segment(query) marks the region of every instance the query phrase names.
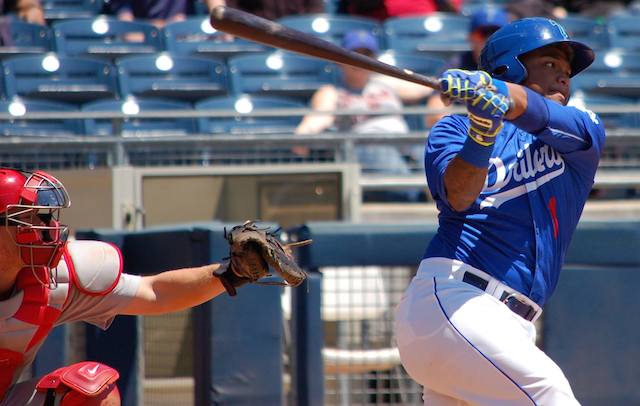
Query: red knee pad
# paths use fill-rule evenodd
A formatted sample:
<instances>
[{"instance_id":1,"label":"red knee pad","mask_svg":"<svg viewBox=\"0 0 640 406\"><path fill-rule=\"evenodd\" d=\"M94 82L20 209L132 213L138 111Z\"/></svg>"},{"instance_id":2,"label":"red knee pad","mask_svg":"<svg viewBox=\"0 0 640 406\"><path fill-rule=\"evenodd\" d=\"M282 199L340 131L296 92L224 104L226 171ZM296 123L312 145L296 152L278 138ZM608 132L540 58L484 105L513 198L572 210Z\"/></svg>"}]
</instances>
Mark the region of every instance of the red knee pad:
<instances>
[{"instance_id":1,"label":"red knee pad","mask_svg":"<svg viewBox=\"0 0 640 406\"><path fill-rule=\"evenodd\" d=\"M115 383L119 377L119 373L114 369L106 365L97 362L85 361L55 370L41 379L35 387L41 391L47 391L52 390L58 393L64 394L60 406L89 405L93 403L97 404L108 396L112 396L114 401L119 399L119 393Z\"/></svg>"},{"instance_id":2,"label":"red knee pad","mask_svg":"<svg viewBox=\"0 0 640 406\"><path fill-rule=\"evenodd\" d=\"M116 383L111 383L98 394L90 397L79 392L74 391L70 391L63 395L59 405L62 406L94 406L102 405L107 399L109 400L106 404L113 406L120 406L120 395Z\"/></svg>"}]
</instances>

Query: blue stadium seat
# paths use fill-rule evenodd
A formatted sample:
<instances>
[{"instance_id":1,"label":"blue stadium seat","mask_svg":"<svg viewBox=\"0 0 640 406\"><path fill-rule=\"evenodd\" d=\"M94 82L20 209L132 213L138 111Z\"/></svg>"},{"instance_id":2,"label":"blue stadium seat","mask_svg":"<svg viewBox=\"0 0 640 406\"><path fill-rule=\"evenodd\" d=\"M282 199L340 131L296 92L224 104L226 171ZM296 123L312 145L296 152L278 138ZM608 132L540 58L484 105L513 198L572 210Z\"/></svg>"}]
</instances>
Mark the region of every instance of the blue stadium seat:
<instances>
[{"instance_id":1,"label":"blue stadium seat","mask_svg":"<svg viewBox=\"0 0 640 406\"><path fill-rule=\"evenodd\" d=\"M424 54L404 52L397 52L393 50L387 50L379 55L378 59L383 62L400 68L407 69L426 76L437 76L447 67L447 63L444 59ZM405 114L404 117L411 130L416 131L425 130L424 114ZM422 155L423 146L421 144L416 151L420 150L417 155ZM424 103L423 100L418 103Z\"/></svg>"},{"instance_id":2,"label":"blue stadium seat","mask_svg":"<svg viewBox=\"0 0 640 406\"><path fill-rule=\"evenodd\" d=\"M228 61L229 70L231 77L232 88L236 94L244 93L294 97L305 101L322 85L335 83L336 77L335 65L323 60L276 51L277 52L235 56Z\"/></svg>"},{"instance_id":3,"label":"blue stadium seat","mask_svg":"<svg viewBox=\"0 0 640 406\"><path fill-rule=\"evenodd\" d=\"M218 61L196 57L178 56L164 53L148 56L132 56L116 60L119 76L120 94L124 96L130 94L140 97L166 97L191 101L219 95L226 94L228 89L226 65Z\"/></svg>"},{"instance_id":4,"label":"blue stadium seat","mask_svg":"<svg viewBox=\"0 0 640 406\"><path fill-rule=\"evenodd\" d=\"M5 58L11 56L30 54L38 54L52 50L52 36L49 28L41 25L28 23L15 18L3 27L8 31L12 43L6 43L0 46L0 58Z\"/></svg>"},{"instance_id":5,"label":"blue stadium seat","mask_svg":"<svg viewBox=\"0 0 640 406\"><path fill-rule=\"evenodd\" d=\"M211 116L199 118L198 122L199 132L210 134L245 133L291 133L297 126L301 120L301 116L292 115L273 117L258 117L249 115L252 111L271 109L275 110L296 108L304 109L307 105L295 100L278 97L240 95L238 96L219 97L207 99L195 104L196 110L218 110L238 113L233 117L215 117Z\"/></svg>"},{"instance_id":6,"label":"blue stadium seat","mask_svg":"<svg viewBox=\"0 0 640 406\"><path fill-rule=\"evenodd\" d=\"M164 50L160 31L152 25L144 22L133 22L107 18L101 16L94 19L67 20L55 22L53 28L57 53L73 56L87 55L104 57L114 59L121 56L135 54L145 54L156 53Z\"/></svg>"},{"instance_id":7,"label":"blue stadium seat","mask_svg":"<svg viewBox=\"0 0 640 406\"><path fill-rule=\"evenodd\" d=\"M609 46L608 41L607 26L601 22L594 19L570 14L563 18L558 20L570 37L574 40L582 42L597 50L605 48Z\"/></svg>"},{"instance_id":8,"label":"blue stadium seat","mask_svg":"<svg viewBox=\"0 0 640 406\"><path fill-rule=\"evenodd\" d=\"M49 113L78 111L76 107L72 105L48 101L36 100L27 100L16 97L10 100L4 100L0 101L0 112L11 114L16 119L4 120L0 120L0 134L4 136L68 136L77 135L82 133L82 127L81 120L77 119L64 119L58 118L31 120L23 119L22 116L34 112L49 112Z\"/></svg>"},{"instance_id":9,"label":"blue stadium seat","mask_svg":"<svg viewBox=\"0 0 640 406\"><path fill-rule=\"evenodd\" d=\"M363 17L344 15L316 14L309 14L307 15L294 15L281 18L276 22L281 24L324 39L337 44L341 44L342 38L347 31L354 30L362 30L370 32L377 38L379 43L383 44L382 26L375 20Z\"/></svg>"},{"instance_id":10,"label":"blue stadium seat","mask_svg":"<svg viewBox=\"0 0 640 406\"><path fill-rule=\"evenodd\" d=\"M79 18L89 18L100 14L105 0L40 0L44 10L46 20L53 20Z\"/></svg>"},{"instance_id":11,"label":"blue stadium seat","mask_svg":"<svg viewBox=\"0 0 640 406\"><path fill-rule=\"evenodd\" d=\"M611 48L618 48L623 50L634 51L640 50L640 21L637 15L620 14L622 15L611 16L607 21L609 36L609 40Z\"/></svg>"},{"instance_id":12,"label":"blue stadium seat","mask_svg":"<svg viewBox=\"0 0 640 406\"><path fill-rule=\"evenodd\" d=\"M117 96L117 75L115 67L108 62L87 58L66 57L50 53L33 56L20 56L3 61L3 77L6 96L10 97L18 95L24 97L44 98L51 100L74 102L84 102L100 98L113 97Z\"/></svg>"},{"instance_id":13,"label":"blue stadium seat","mask_svg":"<svg viewBox=\"0 0 640 406\"><path fill-rule=\"evenodd\" d=\"M424 54L420 54L391 50L387 50L379 55L377 59L388 64L401 68L405 68L417 73L424 75L431 76L437 75L443 71L447 65L447 61L444 59Z\"/></svg>"},{"instance_id":14,"label":"blue stadium seat","mask_svg":"<svg viewBox=\"0 0 640 406\"><path fill-rule=\"evenodd\" d=\"M615 50L603 51L596 53L596 58L593 64L588 68L572 79L572 88L576 90L581 90L592 93L596 93L635 98L640 98L640 52L626 52L613 49Z\"/></svg>"},{"instance_id":15,"label":"blue stadium seat","mask_svg":"<svg viewBox=\"0 0 640 406\"><path fill-rule=\"evenodd\" d=\"M428 16L412 17L397 17L386 20L384 24L384 30L387 48L407 52L427 52L448 59L456 53L469 50L469 46L467 38L470 26L469 18L459 14L445 13L434 13Z\"/></svg>"},{"instance_id":16,"label":"blue stadium seat","mask_svg":"<svg viewBox=\"0 0 640 406\"><path fill-rule=\"evenodd\" d=\"M160 116L151 118L144 118L136 117L139 112L161 110L192 110L191 105L183 102L159 100L155 99L139 99L131 97L124 100L100 100L82 105L82 111L91 112L113 112L122 113L126 115L118 125L118 120L109 119L99 119L89 118L84 121L84 128L87 135L94 136L109 136L121 133L124 136L182 136L195 132L195 120L191 118L173 118Z\"/></svg>"},{"instance_id":17,"label":"blue stadium seat","mask_svg":"<svg viewBox=\"0 0 640 406\"><path fill-rule=\"evenodd\" d=\"M576 91L572 95L568 104L578 107L582 107L597 111L597 107L616 107L621 105L638 104L635 99L599 94L591 94L580 91ZM616 128L636 128L640 127L640 114L636 113L608 112L599 112L598 114L607 129Z\"/></svg>"},{"instance_id":18,"label":"blue stadium seat","mask_svg":"<svg viewBox=\"0 0 640 406\"><path fill-rule=\"evenodd\" d=\"M210 56L220 58L227 58L234 55L259 52L264 52L268 47L249 41L240 38L236 38L232 41L224 41L221 32L217 31L210 25L208 16L205 17L193 17L184 21L174 22L166 25L163 30L163 35L167 50L172 53L178 55L193 55L193 54Z\"/></svg>"}]
</instances>

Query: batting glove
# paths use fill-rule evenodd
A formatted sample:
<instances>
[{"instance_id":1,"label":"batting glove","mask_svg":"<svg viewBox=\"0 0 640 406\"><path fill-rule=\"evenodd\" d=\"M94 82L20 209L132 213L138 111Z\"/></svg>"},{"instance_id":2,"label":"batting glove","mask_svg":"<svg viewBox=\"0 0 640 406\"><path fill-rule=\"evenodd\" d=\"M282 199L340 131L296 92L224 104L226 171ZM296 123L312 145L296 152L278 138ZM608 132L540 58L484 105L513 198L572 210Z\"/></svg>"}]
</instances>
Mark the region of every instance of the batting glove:
<instances>
[{"instance_id":1,"label":"batting glove","mask_svg":"<svg viewBox=\"0 0 640 406\"><path fill-rule=\"evenodd\" d=\"M459 69L447 69L439 78L442 94L451 98L464 101L474 98L478 89L491 86L493 82L491 77L486 71L471 71Z\"/></svg>"},{"instance_id":2,"label":"batting glove","mask_svg":"<svg viewBox=\"0 0 640 406\"><path fill-rule=\"evenodd\" d=\"M467 106L468 116L470 124L468 133L469 137L481 145L486 146L494 145L495 138L502 128L504 116L510 107L510 99L504 95L485 88L480 88L475 91L475 98L471 99L466 102Z\"/></svg>"}]
</instances>

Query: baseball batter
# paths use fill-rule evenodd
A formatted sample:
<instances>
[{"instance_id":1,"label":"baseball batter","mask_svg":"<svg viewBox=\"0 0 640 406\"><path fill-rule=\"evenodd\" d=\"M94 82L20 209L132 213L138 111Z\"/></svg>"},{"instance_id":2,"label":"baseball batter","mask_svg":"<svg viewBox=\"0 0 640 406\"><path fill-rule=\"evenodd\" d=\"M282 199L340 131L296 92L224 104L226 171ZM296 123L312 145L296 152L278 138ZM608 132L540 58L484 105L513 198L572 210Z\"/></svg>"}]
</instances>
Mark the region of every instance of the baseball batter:
<instances>
[{"instance_id":1,"label":"baseball batter","mask_svg":"<svg viewBox=\"0 0 640 406\"><path fill-rule=\"evenodd\" d=\"M32 405L39 406L120 405L120 396L117 387L118 371L97 362L82 362L53 371L49 375L17 383L22 371L31 363L46 337L54 326L73 321L86 321L106 330L117 314L138 315L164 314L196 306L226 291L234 296L238 287L257 280L269 273L268 263L292 285L301 283L305 276L290 259L290 255L270 234L249 222L232 229L229 240L232 256L231 262L162 272L156 275L140 277L123 273L121 254L115 246L96 241L67 241L68 227L60 223L60 213L71 204L63 184L46 172L26 172L0 167L0 406ZM262 252L277 252L268 255Z\"/></svg>"},{"instance_id":2,"label":"baseball batter","mask_svg":"<svg viewBox=\"0 0 640 406\"><path fill-rule=\"evenodd\" d=\"M403 365L411 376L424 387L424 405L579 405L567 380L557 365L535 345L535 322L556 286L565 255L593 182L605 136L602 122L593 112L567 106L571 78L593 63L594 52L586 45L570 40L562 27L550 19L530 18L513 22L501 28L489 38L481 54L481 71L447 70L440 78L443 96L466 103L468 116L446 116L430 131L425 154L426 174L430 190L440 211L438 233L429 245L417 272L397 309L396 334Z\"/></svg>"}]
</instances>

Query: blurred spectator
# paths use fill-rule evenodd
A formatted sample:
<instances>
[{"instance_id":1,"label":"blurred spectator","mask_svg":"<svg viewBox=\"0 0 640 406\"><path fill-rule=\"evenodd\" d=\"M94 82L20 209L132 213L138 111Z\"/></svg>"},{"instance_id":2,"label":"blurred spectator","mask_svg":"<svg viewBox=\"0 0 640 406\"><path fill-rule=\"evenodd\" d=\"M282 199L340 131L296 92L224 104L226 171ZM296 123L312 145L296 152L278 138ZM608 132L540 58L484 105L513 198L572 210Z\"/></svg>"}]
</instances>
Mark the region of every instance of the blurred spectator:
<instances>
[{"instance_id":1,"label":"blurred spectator","mask_svg":"<svg viewBox=\"0 0 640 406\"><path fill-rule=\"evenodd\" d=\"M322 0L204 0L210 10L217 6L224 5L242 10L265 18L271 20L275 20L282 17L290 15L320 13L324 13L324 4Z\"/></svg>"},{"instance_id":2,"label":"blurred spectator","mask_svg":"<svg viewBox=\"0 0 640 406\"><path fill-rule=\"evenodd\" d=\"M477 70L481 52L488 37L504 25L508 24L510 20L509 16L505 10L497 7L485 7L474 12L471 16L470 30L468 39L470 50L460 54L451 59L445 69L456 68L467 70ZM435 109L441 109L446 106L438 94L428 98L427 107ZM425 120L428 128L432 127L445 113L428 115Z\"/></svg>"},{"instance_id":3,"label":"blurred spectator","mask_svg":"<svg viewBox=\"0 0 640 406\"><path fill-rule=\"evenodd\" d=\"M388 112L380 115L335 115L331 114L321 115L306 115L296 129L296 134L316 134L330 129L346 132L380 134L407 133L409 128L400 111L403 107L403 103L392 87L375 79L370 72L350 66L340 65L343 74L341 86L326 85L317 90L312 97L311 106L314 110L331 112L335 111L358 110L369 112L382 111ZM356 153L364 172L373 172L398 175L408 174L410 171L407 163L397 148L390 145L356 145ZM373 58L379 52L379 46L375 37L367 31L356 30L345 33L342 44L344 48ZM309 153L306 148L296 147L293 151L303 156ZM397 115L392 111L398 111ZM407 199L408 195L402 196Z\"/></svg>"},{"instance_id":4,"label":"blurred spectator","mask_svg":"<svg viewBox=\"0 0 640 406\"><path fill-rule=\"evenodd\" d=\"M505 8L510 15L512 20L530 17L535 17L558 18L556 14L560 12L561 14L561 10L557 8L554 1L544 0L512 0L504 6Z\"/></svg>"},{"instance_id":5,"label":"blurred spectator","mask_svg":"<svg viewBox=\"0 0 640 406\"><path fill-rule=\"evenodd\" d=\"M603 1L581 0L558 0L554 2L557 8L554 14L557 18L561 18L570 13L573 14L579 14L591 18L605 18L613 14L625 12L629 6L633 3L633 0L617 1Z\"/></svg>"},{"instance_id":6,"label":"blurred spectator","mask_svg":"<svg viewBox=\"0 0 640 406\"><path fill-rule=\"evenodd\" d=\"M149 22L158 28L162 28L169 23L186 19L186 15L193 12L193 0L110 0L109 5L112 14L116 15L118 19L126 21L143 20Z\"/></svg>"},{"instance_id":7,"label":"blurred spectator","mask_svg":"<svg viewBox=\"0 0 640 406\"><path fill-rule=\"evenodd\" d=\"M341 0L338 5L337 12L339 13L357 15L377 19L382 21L388 18L431 14L435 12L459 12L463 1L461 0Z\"/></svg>"},{"instance_id":8,"label":"blurred spectator","mask_svg":"<svg viewBox=\"0 0 640 406\"><path fill-rule=\"evenodd\" d=\"M19 18L27 22L43 25L46 25L43 8L39 0L0 0L0 8L2 11L2 15L13 13L17 14Z\"/></svg>"}]
</instances>

